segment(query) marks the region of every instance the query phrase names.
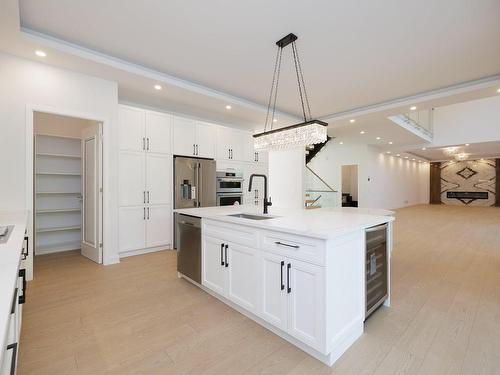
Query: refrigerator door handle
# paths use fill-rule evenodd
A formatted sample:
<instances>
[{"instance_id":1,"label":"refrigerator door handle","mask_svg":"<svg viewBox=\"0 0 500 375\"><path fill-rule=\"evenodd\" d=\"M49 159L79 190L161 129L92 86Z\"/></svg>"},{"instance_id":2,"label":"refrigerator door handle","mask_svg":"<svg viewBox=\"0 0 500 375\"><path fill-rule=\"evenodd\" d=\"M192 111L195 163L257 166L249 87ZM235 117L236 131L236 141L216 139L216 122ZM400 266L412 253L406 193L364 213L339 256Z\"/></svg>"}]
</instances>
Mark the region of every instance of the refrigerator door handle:
<instances>
[{"instance_id":1,"label":"refrigerator door handle","mask_svg":"<svg viewBox=\"0 0 500 375\"><path fill-rule=\"evenodd\" d=\"M203 176L202 164L200 163L198 163L198 192L199 190L198 197L198 207L201 207L203 198L202 193L203 195L203 186L202 182Z\"/></svg>"}]
</instances>

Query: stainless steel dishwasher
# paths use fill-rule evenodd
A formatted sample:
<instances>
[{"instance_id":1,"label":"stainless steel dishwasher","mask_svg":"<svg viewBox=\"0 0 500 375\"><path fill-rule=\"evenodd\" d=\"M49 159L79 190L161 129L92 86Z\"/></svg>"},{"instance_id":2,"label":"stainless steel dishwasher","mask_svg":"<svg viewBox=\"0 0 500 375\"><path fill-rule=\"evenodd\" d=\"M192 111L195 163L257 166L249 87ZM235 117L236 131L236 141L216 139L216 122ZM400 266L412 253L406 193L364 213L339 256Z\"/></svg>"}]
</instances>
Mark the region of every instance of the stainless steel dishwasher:
<instances>
[{"instance_id":1,"label":"stainless steel dishwasher","mask_svg":"<svg viewBox=\"0 0 500 375\"><path fill-rule=\"evenodd\" d=\"M366 266L365 270L366 290L366 300L365 319L370 315L384 302L388 295L388 281L387 248L387 236L388 224L384 224L366 229Z\"/></svg>"},{"instance_id":2,"label":"stainless steel dishwasher","mask_svg":"<svg viewBox=\"0 0 500 375\"><path fill-rule=\"evenodd\" d=\"M177 269L180 273L201 284L201 218L182 214L177 214L177 232L178 236L177 247Z\"/></svg>"}]
</instances>

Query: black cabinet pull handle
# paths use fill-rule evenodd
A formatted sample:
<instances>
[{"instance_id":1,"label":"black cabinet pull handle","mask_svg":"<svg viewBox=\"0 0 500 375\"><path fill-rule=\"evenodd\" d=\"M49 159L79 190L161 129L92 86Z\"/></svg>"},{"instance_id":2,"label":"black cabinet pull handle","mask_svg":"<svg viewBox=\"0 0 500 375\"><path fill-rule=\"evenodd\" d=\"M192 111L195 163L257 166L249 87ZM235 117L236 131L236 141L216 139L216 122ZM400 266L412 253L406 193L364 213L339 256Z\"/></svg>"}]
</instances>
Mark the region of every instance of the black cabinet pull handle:
<instances>
[{"instance_id":1,"label":"black cabinet pull handle","mask_svg":"<svg viewBox=\"0 0 500 375\"><path fill-rule=\"evenodd\" d=\"M281 268L280 266L281 271L281 275L280 279L281 283L281 290L284 290L285 287L283 279L283 269L285 262L283 261L281 261Z\"/></svg>"},{"instance_id":2,"label":"black cabinet pull handle","mask_svg":"<svg viewBox=\"0 0 500 375\"><path fill-rule=\"evenodd\" d=\"M229 264L228 263L227 258L227 254L228 246L229 245L225 244L225 267L227 268Z\"/></svg>"},{"instance_id":3,"label":"black cabinet pull handle","mask_svg":"<svg viewBox=\"0 0 500 375\"><path fill-rule=\"evenodd\" d=\"M23 280L22 295L19 296L19 304L24 304L26 300L25 296L26 294L26 289L27 285L26 278L26 269L20 269L19 272L19 277L22 277Z\"/></svg>"},{"instance_id":4,"label":"black cabinet pull handle","mask_svg":"<svg viewBox=\"0 0 500 375\"><path fill-rule=\"evenodd\" d=\"M15 292L13 298L11 306L11 314L14 314L15 312L15 308L17 301L18 288L15 288Z\"/></svg>"},{"instance_id":5,"label":"black cabinet pull handle","mask_svg":"<svg viewBox=\"0 0 500 375\"><path fill-rule=\"evenodd\" d=\"M18 343L14 343L9 345L5 348L8 350L13 350L11 362L11 367L10 374L13 375L16 373L17 352L18 344Z\"/></svg>"},{"instance_id":6,"label":"black cabinet pull handle","mask_svg":"<svg viewBox=\"0 0 500 375\"><path fill-rule=\"evenodd\" d=\"M294 245L283 243L279 241L276 241L275 244L277 245L289 247L298 249L299 248L301 247L298 245Z\"/></svg>"},{"instance_id":7,"label":"black cabinet pull handle","mask_svg":"<svg viewBox=\"0 0 500 375\"><path fill-rule=\"evenodd\" d=\"M222 242L221 247L221 266L224 266L225 265L223 257L224 249L224 245Z\"/></svg>"},{"instance_id":8,"label":"black cabinet pull handle","mask_svg":"<svg viewBox=\"0 0 500 375\"><path fill-rule=\"evenodd\" d=\"M287 293L291 293L290 280L290 273L291 265L289 262L287 265Z\"/></svg>"},{"instance_id":9,"label":"black cabinet pull handle","mask_svg":"<svg viewBox=\"0 0 500 375\"><path fill-rule=\"evenodd\" d=\"M23 258L21 259L26 260L29 254L29 236L25 236L24 239L26 241L26 245L24 249L23 250L22 254Z\"/></svg>"}]
</instances>

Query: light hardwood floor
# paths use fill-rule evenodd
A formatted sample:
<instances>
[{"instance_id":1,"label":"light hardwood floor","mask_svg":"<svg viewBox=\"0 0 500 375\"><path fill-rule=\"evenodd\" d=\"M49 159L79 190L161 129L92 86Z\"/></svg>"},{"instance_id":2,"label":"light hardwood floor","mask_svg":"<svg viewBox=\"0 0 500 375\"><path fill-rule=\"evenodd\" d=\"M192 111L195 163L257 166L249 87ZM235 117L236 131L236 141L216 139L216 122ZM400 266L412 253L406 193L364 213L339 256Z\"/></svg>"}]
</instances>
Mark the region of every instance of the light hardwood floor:
<instances>
[{"instance_id":1,"label":"light hardwood floor","mask_svg":"<svg viewBox=\"0 0 500 375\"><path fill-rule=\"evenodd\" d=\"M500 374L500 209L444 206L416 206L398 210L395 228L395 246L392 259L392 308L380 308L366 323L365 334L330 369L184 280L177 279L175 254L171 251L123 259L119 265L105 267L96 265L74 252L37 257L35 263L35 280L29 283L21 337L19 374L349 374Z\"/></svg>"}]
</instances>

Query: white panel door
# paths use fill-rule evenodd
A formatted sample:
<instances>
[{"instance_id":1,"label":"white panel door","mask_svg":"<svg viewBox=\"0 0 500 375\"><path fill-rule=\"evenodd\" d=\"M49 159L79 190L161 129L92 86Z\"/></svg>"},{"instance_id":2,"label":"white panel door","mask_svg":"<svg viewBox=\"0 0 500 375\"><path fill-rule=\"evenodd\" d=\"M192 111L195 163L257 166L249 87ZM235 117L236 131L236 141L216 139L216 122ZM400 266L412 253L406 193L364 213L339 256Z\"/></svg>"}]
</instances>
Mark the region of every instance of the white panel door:
<instances>
[{"instance_id":1,"label":"white panel door","mask_svg":"<svg viewBox=\"0 0 500 375\"><path fill-rule=\"evenodd\" d=\"M324 301L325 299L323 286L324 282L324 268L307 263L289 259L286 265L287 279L288 309L289 313L288 320L288 333L303 342L318 350L321 350L325 328L324 317Z\"/></svg>"},{"instance_id":2,"label":"white panel door","mask_svg":"<svg viewBox=\"0 0 500 375\"><path fill-rule=\"evenodd\" d=\"M128 107L120 106L119 109L119 140L120 150L137 151L142 151L145 147L145 111Z\"/></svg>"},{"instance_id":3,"label":"white panel door","mask_svg":"<svg viewBox=\"0 0 500 375\"><path fill-rule=\"evenodd\" d=\"M232 130L226 127L218 126L216 134L217 134L216 146L216 155L217 159L224 160L231 160L231 154L230 150L231 146Z\"/></svg>"},{"instance_id":4,"label":"white panel door","mask_svg":"<svg viewBox=\"0 0 500 375\"><path fill-rule=\"evenodd\" d=\"M231 160L245 161L245 143L247 143L248 132L239 131L235 130L231 130Z\"/></svg>"},{"instance_id":5,"label":"white panel door","mask_svg":"<svg viewBox=\"0 0 500 375\"><path fill-rule=\"evenodd\" d=\"M285 331L287 330L288 302L286 287L286 258L270 253L262 252L261 257L261 273L262 281L260 297L262 301L259 315L265 320L277 327Z\"/></svg>"},{"instance_id":6,"label":"white panel door","mask_svg":"<svg viewBox=\"0 0 500 375\"><path fill-rule=\"evenodd\" d=\"M196 122L193 120L176 116L173 116L173 149L175 155L194 156L196 152L195 146L196 144Z\"/></svg>"},{"instance_id":7,"label":"white panel door","mask_svg":"<svg viewBox=\"0 0 500 375\"><path fill-rule=\"evenodd\" d=\"M171 155L151 153L147 153L146 160L146 203L153 204L172 204L172 187L173 183L172 176L172 168L173 160Z\"/></svg>"},{"instance_id":8,"label":"white panel door","mask_svg":"<svg viewBox=\"0 0 500 375\"><path fill-rule=\"evenodd\" d=\"M102 124L99 123L82 130L82 148L83 152L82 165L83 174L82 185L82 233L81 254L97 263L102 264L102 248L100 244L102 241L102 192L101 194L102 180L101 155L102 155L101 130Z\"/></svg>"},{"instance_id":9,"label":"white panel door","mask_svg":"<svg viewBox=\"0 0 500 375\"><path fill-rule=\"evenodd\" d=\"M145 248L146 222L146 209L144 205L139 207L119 207L119 251L121 252Z\"/></svg>"},{"instance_id":10,"label":"white panel door","mask_svg":"<svg viewBox=\"0 0 500 375\"><path fill-rule=\"evenodd\" d=\"M151 152L168 154L172 154L172 115L153 112L146 112L146 149Z\"/></svg>"},{"instance_id":11,"label":"white panel door","mask_svg":"<svg viewBox=\"0 0 500 375\"><path fill-rule=\"evenodd\" d=\"M152 205L146 207L146 247L151 247L166 246L172 244L172 212L171 205Z\"/></svg>"},{"instance_id":12,"label":"white panel door","mask_svg":"<svg viewBox=\"0 0 500 375\"><path fill-rule=\"evenodd\" d=\"M249 311L253 313L257 313L259 309L259 294L261 281L259 258L259 250L254 249L232 243L228 246L228 292L228 298L232 301Z\"/></svg>"},{"instance_id":13,"label":"white panel door","mask_svg":"<svg viewBox=\"0 0 500 375\"><path fill-rule=\"evenodd\" d=\"M216 136L216 126L208 123L197 122L196 129L196 143L197 147L196 152L196 156L207 158L215 158Z\"/></svg>"},{"instance_id":14,"label":"white panel door","mask_svg":"<svg viewBox=\"0 0 500 375\"><path fill-rule=\"evenodd\" d=\"M119 158L119 206L131 206L144 204L146 201L146 187L145 174L146 170L145 161L145 153L141 152L121 151Z\"/></svg>"},{"instance_id":15,"label":"white panel door","mask_svg":"<svg viewBox=\"0 0 500 375\"><path fill-rule=\"evenodd\" d=\"M223 241L207 236L203 236L202 253L202 285L223 296L226 296L226 273L227 267L225 267L225 254L226 250Z\"/></svg>"}]
</instances>

